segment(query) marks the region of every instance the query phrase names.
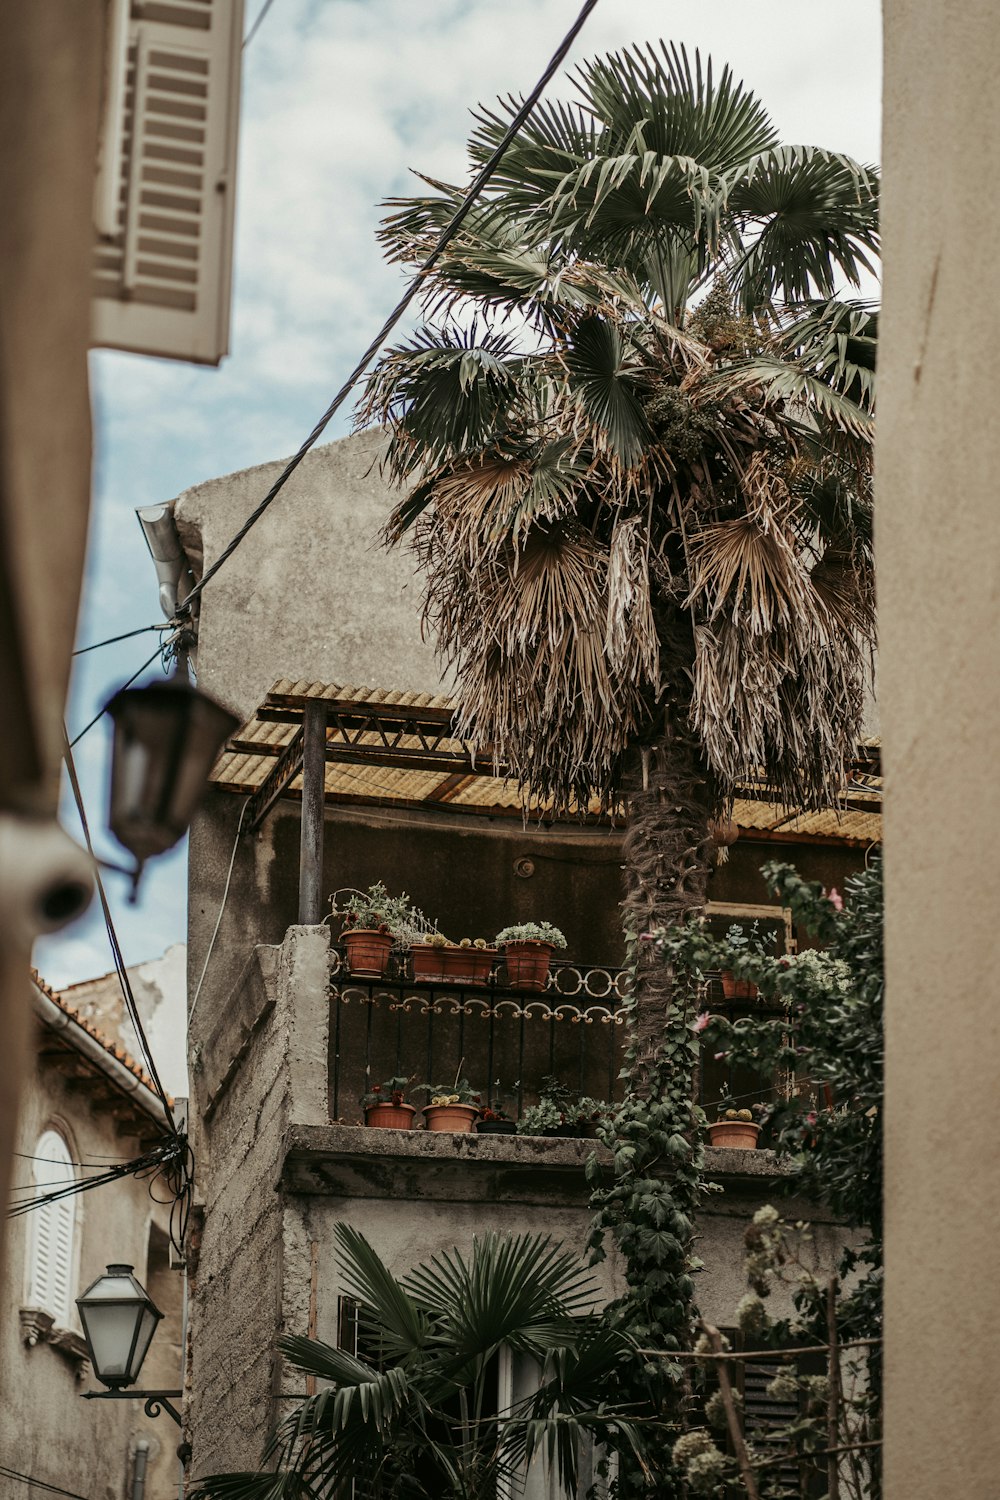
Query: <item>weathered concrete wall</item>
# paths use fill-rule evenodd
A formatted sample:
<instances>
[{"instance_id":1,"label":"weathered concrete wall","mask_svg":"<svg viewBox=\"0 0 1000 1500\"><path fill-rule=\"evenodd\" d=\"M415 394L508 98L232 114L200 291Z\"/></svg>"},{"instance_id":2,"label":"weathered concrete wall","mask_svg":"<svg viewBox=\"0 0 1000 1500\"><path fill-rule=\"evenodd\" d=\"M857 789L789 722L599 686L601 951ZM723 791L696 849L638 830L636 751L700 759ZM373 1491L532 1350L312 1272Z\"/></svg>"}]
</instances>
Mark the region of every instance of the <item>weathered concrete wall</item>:
<instances>
[{"instance_id":1,"label":"weathered concrete wall","mask_svg":"<svg viewBox=\"0 0 1000 1500\"><path fill-rule=\"evenodd\" d=\"M275 1375L274 1341L280 1329L283 1279L283 1218L277 1178L284 1137L290 1122L325 1123L329 1004L327 999L328 929L291 928L280 950L255 954L224 1009L194 1013L191 1027L193 1115L202 1202L210 1206L191 1258L190 1295L189 1433L195 1475L256 1463L270 1422Z\"/></svg>"},{"instance_id":2,"label":"weathered concrete wall","mask_svg":"<svg viewBox=\"0 0 1000 1500\"><path fill-rule=\"evenodd\" d=\"M406 549L383 552L377 539L394 503L394 495L378 474L382 435L373 429L314 450L305 458L270 509L202 595L198 668L200 684L247 718L276 680L285 677L433 692L440 691L441 674L430 644L421 640L419 624L420 587ZM283 460L202 483L180 496L175 514L188 554L209 566L281 472Z\"/></svg>"},{"instance_id":3,"label":"weathered concrete wall","mask_svg":"<svg viewBox=\"0 0 1000 1500\"><path fill-rule=\"evenodd\" d=\"M27 1304L27 1259L32 1220L29 1214L8 1225L8 1258L0 1291L0 1462L74 1492L83 1488L90 1500L121 1500L130 1481L135 1440L142 1438L151 1445L147 1490L148 1500L171 1500L178 1493L177 1429L164 1418L154 1422L143 1416L141 1405L121 1402L83 1402L80 1391L99 1387L91 1374L81 1383L78 1362L62 1349L45 1340L30 1348L23 1342L19 1310ZM72 1295L77 1296L113 1261L131 1262L141 1282L149 1276L152 1229L154 1299L167 1316L155 1339L150 1358L159 1385L177 1389L180 1385L179 1328L182 1293L181 1274L166 1269L162 1252L166 1228L165 1210L151 1201L147 1182L126 1178L75 1198L77 1259ZM53 1126L65 1137L74 1161L94 1163L138 1154L139 1138L119 1133L116 1117L106 1105L89 1102L88 1094L55 1063L41 1061L26 1082L17 1138L14 1183L20 1185L32 1183L32 1160L41 1132ZM72 1329L80 1333L74 1308Z\"/></svg>"},{"instance_id":4,"label":"weathered concrete wall","mask_svg":"<svg viewBox=\"0 0 1000 1500\"><path fill-rule=\"evenodd\" d=\"M994 1331L1000 1319L1000 1283L994 1273L1000 1236L1000 1148L975 1122L990 1110L1000 1069L1000 1018L997 1007L1000 793L996 762L1000 720L997 662L1000 657L1000 435L992 361L1000 339L997 275L1000 235L1000 10L993 0L885 1L884 193L885 308L880 331L876 509L881 645L880 680L886 778L887 1108L886 1116L887 1332L886 1500L927 1500L947 1492L976 1500L996 1496L1000 1471L1000 1394Z\"/></svg>"}]
</instances>

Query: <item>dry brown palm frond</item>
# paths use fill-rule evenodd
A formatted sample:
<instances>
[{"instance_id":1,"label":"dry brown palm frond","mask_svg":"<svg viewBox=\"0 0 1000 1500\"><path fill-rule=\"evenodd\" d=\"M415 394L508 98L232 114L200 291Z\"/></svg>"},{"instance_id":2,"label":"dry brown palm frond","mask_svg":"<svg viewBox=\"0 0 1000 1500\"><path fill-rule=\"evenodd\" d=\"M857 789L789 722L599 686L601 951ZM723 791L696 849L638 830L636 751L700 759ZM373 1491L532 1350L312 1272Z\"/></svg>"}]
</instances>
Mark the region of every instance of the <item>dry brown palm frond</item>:
<instances>
[{"instance_id":1,"label":"dry brown palm frond","mask_svg":"<svg viewBox=\"0 0 1000 1500\"><path fill-rule=\"evenodd\" d=\"M650 538L648 525L642 516L633 517L616 521L611 540L608 565L606 622L604 638L604 648L611 672L656 684L659 677L659 641L651 601Z\"/></svg>"}]
</instances>

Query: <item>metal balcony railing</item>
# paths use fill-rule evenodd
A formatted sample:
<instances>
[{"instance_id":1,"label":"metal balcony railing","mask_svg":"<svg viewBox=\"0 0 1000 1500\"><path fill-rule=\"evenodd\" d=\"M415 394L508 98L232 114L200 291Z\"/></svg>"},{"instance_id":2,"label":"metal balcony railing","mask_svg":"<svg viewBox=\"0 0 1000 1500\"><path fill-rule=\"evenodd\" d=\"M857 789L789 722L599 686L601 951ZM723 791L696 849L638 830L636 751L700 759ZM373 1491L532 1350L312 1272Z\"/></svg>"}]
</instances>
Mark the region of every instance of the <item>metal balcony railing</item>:
<instances>
[{"instance_id":1,"label":"metal balcony railing","mask_svg":"<svg viewBox=\"0 0 1000 1500\"><path fill-rule=\"evenodd\" d=\"M608 1102L622 1098L621 1071L625 1048L629 974L621 968L553 962L544 991L514 987L501 964L484 984L415 981L400 973L376 979L349 972L343 952L335 949L332 974L329 1088L331 1119L349 1124L362 1122L361 1096L375 1084L395 1075L419 1083L447 1085L460 1074L468 1078L487 1106L501 1106L514 1118L539 1099L543 1078L554 1077L564 1088ZM709 1109L722 1092L748 1102L766 1102L775 1096L775 1082L734 1067L705 1046L694 1081L697 1100ZM734 1020L749 1013L772 1014L759 1000L726 1000L717 979L706 984L705 1007Z\"/></svg>"}]
</instances>

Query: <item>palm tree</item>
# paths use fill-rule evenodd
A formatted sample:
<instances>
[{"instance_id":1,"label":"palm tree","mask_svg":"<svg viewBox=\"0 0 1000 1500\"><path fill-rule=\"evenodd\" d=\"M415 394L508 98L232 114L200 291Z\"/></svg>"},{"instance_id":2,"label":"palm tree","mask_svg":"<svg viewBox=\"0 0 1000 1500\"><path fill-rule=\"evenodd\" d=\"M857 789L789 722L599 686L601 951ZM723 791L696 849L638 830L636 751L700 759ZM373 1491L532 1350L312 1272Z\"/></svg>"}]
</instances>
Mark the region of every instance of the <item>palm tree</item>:
<instances>
[{"instance_id":1,"label":"palm tree","mask_svg":"<svg viewBox=\"0 0 1000 1500\"><path fill-rule=\"evenodd\" d=\"M393 1276L364 1236L342 1223L335 1228L343 1290L357 1306L357 1353L299 1336L281 1339L279 1348L293 1368L325 1386L298 1406L268 1443L261 1471L211 1476L199 1481L194 1500L340 1500L353 1494L374 1500L493 1500L505 1489L518 1494L521 1478L536 1457L546 1460L562 1494L576 1495L584 1439L619 1447L642 1463L639 1441L626 1413L605 1396L624 1362L635 1358L630 1342L591 1312L595 1288L578 1260L544 1236L507 1236L491 1233L475 1239L468 1259L457 1250L433 1258L404 1277ZM498 1400L497 1366L503 1353L533 1362L539 1375L535 1391L505 1407Z\"/></svg>"},{"instance_id":2,"label":"palm tree","mask_svg":"<svg viewBox=\"0 0 1000 1500\"><path fill-rule=\"evenodd\" d=\"M425 326L385 355L370 380L362 416L388 425L387 473L407 491L386 528L390 544L409 536L425 576L425 619L458 679L458 732L491 752L533 803L561 809L627 804L626 911L635 932L676 924L702 907L714 854L712 828L744 781L756 782L789 807L815 807L837 797L860 730L867 655L872 644L871 459L876 310L837 292L873 269L877 243L877 174L834 151L782 145L760 101L731 75L664 43L591 61L576 72L577 102L537 107L458 236L425 279ZM430 192L394 202L379 234L390 259L419 262L463 196L462 188L426 179ZM495 147L518 101L479 112L468 155L475 170ZM639 1012L655 1020L669 995L669 976L648 953L638 975Z\"/></svg>"}]
</instances>

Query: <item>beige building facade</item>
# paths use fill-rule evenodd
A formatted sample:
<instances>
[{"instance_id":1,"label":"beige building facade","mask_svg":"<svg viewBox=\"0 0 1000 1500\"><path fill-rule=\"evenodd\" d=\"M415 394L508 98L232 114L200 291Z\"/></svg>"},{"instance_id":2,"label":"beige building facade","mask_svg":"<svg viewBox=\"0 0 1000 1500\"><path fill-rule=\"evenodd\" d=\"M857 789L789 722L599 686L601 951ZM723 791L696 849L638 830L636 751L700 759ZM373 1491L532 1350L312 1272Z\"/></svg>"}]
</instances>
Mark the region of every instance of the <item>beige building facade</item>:
<instances>
[{"instance_id":1,"label":"beige building facade","mask_svg":"<svg viewBox=\"0 0 1000 1500\"><path fill-rule=\"evenodd\" d=\"M170 1500L178 1494L180 1432L165 1414L155 1421L145 1416L140 1401L83 1401L82 1391L100 1388L91 1371L75 1300L113 1262L129 1263L164 1315L143 1368L141 1383L147 1389L180 1389L184 1280L170 1255L167 1192L143 1177L125 1177L18 1215L8 1225L8 1255L0 1292L0 1465L40 1484L56 1485L94 1500ZM105 1037L66 1000L36 977L32 987L32 1045L15 1148L12 1205L15 1209L44 1193L86 1180L113 1163L133 1159L164 1137L163 1110L148 1078L121 1045ZM15 1493L14 1481L7 1477L0 1488Z\"/></svg>"}]
</instances>

